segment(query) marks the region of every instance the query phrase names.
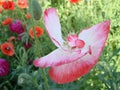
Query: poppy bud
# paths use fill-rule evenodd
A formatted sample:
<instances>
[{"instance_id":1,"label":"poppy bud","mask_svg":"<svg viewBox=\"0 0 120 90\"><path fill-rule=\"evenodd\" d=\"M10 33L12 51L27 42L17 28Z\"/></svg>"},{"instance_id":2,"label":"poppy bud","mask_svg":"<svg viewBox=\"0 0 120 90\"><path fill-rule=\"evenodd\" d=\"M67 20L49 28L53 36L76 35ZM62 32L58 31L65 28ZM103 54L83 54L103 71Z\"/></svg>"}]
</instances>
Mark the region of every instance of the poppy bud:
<instances>
[{"instance_id":1,"label":"poppy bud","mask_svg":"<svg viewBox=\"0 0 120 90\"><path fill-rule=\"evenodd\" d=\"M32 4L31 2L32 6L32 13L35 20L39 20L41 18L42 14L42 10L41 6L38 1L39 0L31 0Z\"/></svg>"},{"instance_id":2,"label":"poppy bud","mask_svg":"<svg viewBox=\"0 0 120 90\"><path fill-rule=\"evenodd\" d=\"M9 75L8 74L10 70L10 66L8 62L4 59L0 58L0 77L3 76Z\"/></svg>"},{"instance_id":3,"label":"poppy bud","mask_svg":"<svg viewBox=\"0 0 120 90\"><path fill-rule=\"evenodd\" d=\"M30 49L32 45L32 44L28 42L24 42L24 48L26 49Z\"/></svg>"},{"instance_id":4,"label":"poppy bud","mask_svg":"<svg viewBox=\"0 0 120 90\"><path fill-rule=\"evenodd\" d=\"M19 86L23 86L32 85L32 79L30 75L26 73L23 73L18 76L18 81L17 82Z\"/></svg>"}]
</instances>

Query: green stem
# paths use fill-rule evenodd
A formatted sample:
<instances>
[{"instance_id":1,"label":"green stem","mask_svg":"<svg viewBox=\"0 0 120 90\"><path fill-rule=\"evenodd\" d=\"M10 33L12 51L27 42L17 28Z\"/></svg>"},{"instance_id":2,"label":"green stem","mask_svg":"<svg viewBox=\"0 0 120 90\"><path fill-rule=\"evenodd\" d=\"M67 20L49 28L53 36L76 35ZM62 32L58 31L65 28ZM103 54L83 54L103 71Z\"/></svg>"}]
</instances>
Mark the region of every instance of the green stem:
<instances>
[{"instance_id":1,"label":"green stem","mask_svg":"<svg viewBox=\"0 0 120 90\"><path fill-rule=\"evenodd\" d=\"M42 73L44 80L46 88L46 90L50 90L49 83L48 85L48 80L45 73L45 69L44 68L40 69L42 70Z\"/></svg>"},{"instance_id":2,"label":"green stem","mask_svg":"<svg viewBox=\"0 0 120 90\"><path fill-rule=\"evenodd\" d=\"M35 34L35 30L33 29L34 34L35 38L34 37L35 41L35 47L36 57L40 57L41 55L39 48L39 40L36 36ZM46 85L46 90L50 90L47 78L45 73L45 69L42 68L41 71L42 71L42 75L44 79L45 87ZM33 13L32 10L33 12L32 7L33 9L32 4L32 0L30 0L29 5L31 8L30 7L29 11L33 17ZM33 27L34 29L35 22L32 17L33 23L32 21ZM39 89L41 90L41 88Z\"/></svg>"},{"instance_id":3,"label":"green stem","mask_svg":"<svg viewBox=\"0 0 120 90\"><path fill-rule=\"evenodd\" d=\"M45 73L45 69L43 68L41 69L42 73L42 77L43 76L46 88L46 90L50 90L47 78ZM40 57L40 52L38 48L39 48L39 42L37 37L35 40L36 47L35 51L37 52L37 55L35 56Z\"/></svg>"},{"instance_id":4,"label":"green stem","mask_svg":"<svg viewBox=\"0 0 120 90\"><path fill-rule=\"evenodd\" d=\"M43 68L41 69L42 73L42 77L43 76L46 88L46 90L50 90L47 78L45 73L45 69ZM37 37L35 35L35 44L36 46L35 51L37 52L36 55L38 57L40 57L39 45L39 41Z\"/></svg>"},{"instance_id":5,"label":"green stem","mask_svg":"<svg viewBox=\"0 0 120 90\"><path fill-rule=\"evenodd\" d=\"M50 90L47 78L45 73L45 69L43 68L41 69L42 73L42 77L43 76L46 88L46 90ZM35 40L36 48L36 50L34 50L38 53L37 54L36 56L40 57L40 52L38 48L39 48L39 42L37 37Z\"/></svg>"}]
</instances>

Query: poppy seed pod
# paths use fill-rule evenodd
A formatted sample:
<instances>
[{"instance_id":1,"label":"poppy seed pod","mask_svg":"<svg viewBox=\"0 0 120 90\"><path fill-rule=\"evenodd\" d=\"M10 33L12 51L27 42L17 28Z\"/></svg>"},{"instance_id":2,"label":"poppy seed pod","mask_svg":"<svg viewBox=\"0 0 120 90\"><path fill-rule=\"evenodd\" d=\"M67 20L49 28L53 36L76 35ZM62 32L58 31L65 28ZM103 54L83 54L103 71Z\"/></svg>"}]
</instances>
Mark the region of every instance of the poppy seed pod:
<instances>
[{"instance_id":1,"label":"poppy seed pod","mask_svg":"<svg viewBox=\"0 0 120 90\"><path fill-rule=\"evenodd\" d=\"M8 62L4 59L0 58L0 77L8 75L9 71L10 71L10 66Z\"/></svg>"}]
</instances>

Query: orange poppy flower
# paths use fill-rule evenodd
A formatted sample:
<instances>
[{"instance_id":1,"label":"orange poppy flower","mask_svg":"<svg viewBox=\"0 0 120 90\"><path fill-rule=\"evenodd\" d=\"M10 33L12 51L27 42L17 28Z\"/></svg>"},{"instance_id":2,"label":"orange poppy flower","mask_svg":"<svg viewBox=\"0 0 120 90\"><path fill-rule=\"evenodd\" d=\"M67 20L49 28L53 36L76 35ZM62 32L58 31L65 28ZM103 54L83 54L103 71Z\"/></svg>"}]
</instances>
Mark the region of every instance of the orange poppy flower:
<instances>
[{"instance_id":1,"label":"orange poppy flower","mask_svg":"<svg viewBox=\"0 0 120 90\"><path fill-rule=\"evenodd\" d=\"M8 25L12 22L12 18L9 17L3 21L2 23L3 27L4 25Z\"/></svg>"},{"instance_id":2,"label":"orange poppy flower","mask_svg":"<svg viewBox=\"0 0 120 90\"><path fill-rule=\"evenodd\" d=\"M26 18L29 19L31 18L31 16L29 12L27 15L26 13Z\"/></svg>"},{"instance_id":3,"label":"orange poppy flower","mask_svg":"<svg viewBox=\"0 0 120 90\"><path fill-rule=\"evenodd\" d=\"M9 56L13 56L15 52L14 49L14 45L13 44L9 42L6 42L4 43L0 46L2 53Z\"/></svg>"},{"instance_id":4,"label":"orange poppy flower","mask_svg":"<svg viewBox=\"0 0 120 90\"><path fill-rule=\"evenodd\" d=\"M18 0L18 7L22 9L27 8L28 4L27 0Z\"/></svg>"},{"instance_id":5,"label":"orange poppy flower","mask_svg":"<svg viewBox=\"0 0 120 90\"><path fill-rule=\"evenodd\" d=\"M4 1L2 4L2 6L5 10L9 9L7 10L14 10L14 8L15 6L13 1L9 0L8 1Z\"/></svg>"},{"instance_id":6,"label":"orange poppy flower","mask_svg":"<svg viewBox=\"0 0 120 90\"><path fill-rule=\"evenodd\" d=\"M2 5L2 1L0 1L0 7Z\"/></svg>"},{"instance_id":7,"label":"orange poppy flower","mask_svg":"<svg viewBox=\"0 0 120 90\"><path fill-rule=\"evenodd\" d=\"M0 6L2 6L3 2L7 0L0 0Z\"/></svg>"},{"instance_id":8,"label":"orange poppy flower","mask_svg":"<svg viewBox=\"0 0 120 90\"><path fill-rule=\"evenodd\" d=\"M35 29L35 33L36 37L40 37L43 33L43 29L38 26L35 26L34 29ZM34 38L34 32L32 28L31 28L29 32L30 37L33 38Z\"/></svg>"}]
</instances>

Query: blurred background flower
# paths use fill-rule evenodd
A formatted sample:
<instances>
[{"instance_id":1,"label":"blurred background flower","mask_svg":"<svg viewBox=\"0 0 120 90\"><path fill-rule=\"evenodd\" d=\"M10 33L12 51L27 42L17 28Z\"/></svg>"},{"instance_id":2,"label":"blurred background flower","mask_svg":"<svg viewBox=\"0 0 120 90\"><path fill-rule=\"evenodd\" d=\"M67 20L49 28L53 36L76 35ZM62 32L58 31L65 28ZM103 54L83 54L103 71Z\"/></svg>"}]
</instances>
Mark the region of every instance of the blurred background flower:
<instances>
[{"instance_id":1,"label":"blurred background flower","mask_svg":"<svg viewBox=\"0 0 120 90\"><path fill-rule=\"evenodd\" d=\"M23 26L21 21L20 20L16 20L16 21L11 23L9 26L11 31L16 33L19 34L23 33L25 30L24 31L24 26Z\"/></svg>"},{"instance_id":2,"label":"blurred background flower","mask_svg":"<svg viewBox=\"0 0 120 90\"><path fill-rule=\"evenodd\" d=\"M6 43L2 43L0 47L1 50L3 54L7 55L8 56L13 56L15 53L14 49L14 45L10 42L4 42Z\"/></svg>"},{"instance_id":3,"label":"blurred background flower","mask_svg":"<svg viewBox=\"0 0 120 90\"><path fill-rule=\"evenodd\" d=\"M0 58L0 77L2 77L8 75L10 70L10 66L8 61L2 58Z\"/></svg>"},{"instance_id":4,"label":"blurred background flower","mask_svg":"<svg viewBox=\"0 0 120 90\"><path fill-rule=\"evenodd\" d=\"M36 36L36 37L40 37L43 33L43 29L41 27L37 26L35 26L33 31L32 27L29 32L30 37L33 38L34 38L34 32Z\"/></svg>"},{"instance_id":5,"label":"blurred background flower","mask_svg":"<svg viewBox=\"0 0 120 90\"><path fill-rule=\"evenodd\" d=\"M28 1L26 0L17 0L17 4L19 8L23 9L28 7Z\"/></svg>"},{"instance_id":6,"label":"blurred background flower","mask_svg":"<svg viewBox=\"0 0 120 90\"><path fill-rule=\"evenodd\" d=\"M12 23L12 18L9 17L3 21L2 22L3 27L5 25L10 25L8 24Z\"/></svg>"},{"instance_id":7,"label":"blurred background flower","mask_svg":"<svg viewBox=\"0 0 120 90\"><path fill-rule=\"evenodd\" d=\"M6 10L14 10L15 6L15 3L13 1L9 0L6 0L2 2L2 7Z\"/></svg>"}]
</instances>

